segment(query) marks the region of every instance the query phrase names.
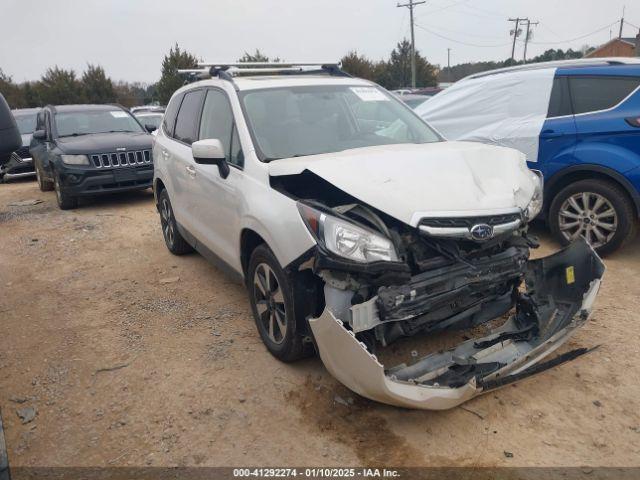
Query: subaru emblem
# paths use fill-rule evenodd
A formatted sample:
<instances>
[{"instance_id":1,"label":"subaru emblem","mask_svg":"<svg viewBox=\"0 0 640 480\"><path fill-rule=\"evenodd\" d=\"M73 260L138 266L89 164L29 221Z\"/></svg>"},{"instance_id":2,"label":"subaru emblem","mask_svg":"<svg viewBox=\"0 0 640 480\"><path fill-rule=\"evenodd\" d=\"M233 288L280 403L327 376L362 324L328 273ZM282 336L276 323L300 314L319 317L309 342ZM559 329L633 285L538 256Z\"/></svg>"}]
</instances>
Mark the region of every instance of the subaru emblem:
<instances>
[{"instance_id":1,"label":"subaru emblem","mask_svg":"<svg viewBox=\"0 0 640 480\"><path fill-rule=\"evenodd\" d=\"M471 237L475 240L480 241L484 241L489 239L493 237L494 233L493 227L487 224L475 224L470 230Z\"/></svg>"}]
</instances>

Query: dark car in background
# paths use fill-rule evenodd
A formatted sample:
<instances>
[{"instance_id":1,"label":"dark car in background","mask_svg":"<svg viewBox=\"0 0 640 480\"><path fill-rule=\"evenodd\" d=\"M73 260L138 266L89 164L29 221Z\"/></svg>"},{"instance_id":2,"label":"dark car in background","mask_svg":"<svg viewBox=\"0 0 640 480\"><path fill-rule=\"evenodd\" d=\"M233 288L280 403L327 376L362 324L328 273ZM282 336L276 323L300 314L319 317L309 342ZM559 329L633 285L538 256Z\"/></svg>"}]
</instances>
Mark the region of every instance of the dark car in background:
<instances>
[{"instance_id":1,"label":"dark car in background","mask_svg":"<svg viewBox=\"0 0 640 480\"><path fill-rule=\"evenodd\" d=\"M145 110L141 111L137 111L133 113L137 120L149 131L153 133L160 127L164 115L164 111L150 111Z\"/></svg>"},{"instance_id":2,"label":"dark car in background","mask_svg":"<svg viewBox=\"0 0 640 480\"><path fill-rule=\"evenodd\" d=\"M118 105L66 105L45 107L38 115L36 128L30 146L39 186L42 191L55 190L58 204L61 209L71 209L77 207L78 197L151 188L153 173L152 138L129 111Z\"/></svg>"},{"instance_id":3,"label":"dark car in background","mask_svg":"<svg viewBox=\"0 0 640 480\"><path fill-rule=\"evenodd\" d=\"M9 180L9 179L35 176L35 172L29 148L31 137L35 129L37 113L41 110L38 108L32 108L28 109L20 109L12 110L12 113L18 127L22 140L22 146L11 154L8 160L4 164L0 165L0 179Z\"/></svg>"}]
</instances>

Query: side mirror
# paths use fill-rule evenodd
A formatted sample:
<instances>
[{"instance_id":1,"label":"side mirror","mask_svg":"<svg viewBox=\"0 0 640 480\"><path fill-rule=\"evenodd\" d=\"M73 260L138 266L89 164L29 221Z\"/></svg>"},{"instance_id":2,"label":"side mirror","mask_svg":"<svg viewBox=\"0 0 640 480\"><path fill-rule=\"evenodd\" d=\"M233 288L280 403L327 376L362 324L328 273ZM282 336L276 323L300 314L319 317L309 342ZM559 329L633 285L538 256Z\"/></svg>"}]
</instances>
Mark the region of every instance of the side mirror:
<instances>
[{"instance_id":1,"label":"side mirror","mask_svg":"<svg viewBox=\"0 0 640 480\"><path fill-rule=\"evenodd\" d=\"M8 105L2 94L0 92L0 155L8 154L18 149L22 144L22 140L14 118Z\"/></svg>"},{"instance_id":2,"label":"side mirror","mask_svg":"<svg viewBox=\"0 0 640 480\"><path fill-rule=\"evenodd\" d=\"M145 128L147 131L147 132L151 133L157 130L157 127L153 125L149 124L145 124Z\"/></svg>"},{"instance_id":3,"label":"side mirror","mask_svg":"<svg viewBox=\"0 0 640 480\"><path fill-rule=\"evenodd\" d=\"M46 140L46 134L45 130L36 130L31 137L37 140L43 141Z\"/></svg>"},{"instance_id":4,"label":"side mirror","mask_svg":"<svg viewBox=\"0 0 640 480\"><path fill-rule=\"evenodd\" d=\"M196 163L206 165L217 165L221 178L227 178L230 172L230 168L227 162L223 146L220 140L216 139L206 139L204 140L197 141L192 144L192 153Z\"/></svg>"}]
</instances>

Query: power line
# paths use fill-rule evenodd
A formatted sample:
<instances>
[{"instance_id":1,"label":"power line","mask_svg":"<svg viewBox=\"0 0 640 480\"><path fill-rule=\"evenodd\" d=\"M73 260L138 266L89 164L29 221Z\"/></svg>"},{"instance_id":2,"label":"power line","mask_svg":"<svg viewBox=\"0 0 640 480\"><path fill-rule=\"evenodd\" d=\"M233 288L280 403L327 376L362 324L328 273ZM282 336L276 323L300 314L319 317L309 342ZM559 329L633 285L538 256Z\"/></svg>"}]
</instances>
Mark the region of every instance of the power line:
<instances>
[{"instance_id":1,"label":"power line","mask_svg":"<svg viewBox=\"0 0 640 480\"><path fill-rule=\"evenodd\" d=\"M419 5L426 3L426 0L417 1L409 0L409 3L402 4L398 3L396 8L407 7L410 13L411 35L411 65L412 83L412 87L415 88L416 86L416 70L415 47L414 22L414 8Z\"/></svg>"},{"instance_id":2,"label":"power line","mask_svg":"<svg viewBox=\"0 0 640 480\"><path fill-rule=\"evenodd\" d=\"M443 7L437 9L424 12L420 15L416 18L424 17L424 16L439 12L444 10L464 4L470 1L471 0L461 0L451 4L443 6Z\"/></svg>"},{"instance_id":3,"label":"power line","mask_svg":"<svg viewBox=\"0 0 640 480\"><path fill-rule=\"evenodd\" d=\"M617 20L605 26L591 32L590 33L573 38L564 40L560 40L549 42L540 42L530 41L530 43L543 45L546 44L550 45L564 43L568 43L585 38L600 32L609 28L620 21Z\"/></svg>"},{"instance_id":4,"label":"power line","mask_svg":"<svg viewBox=\"0 0 640 480\"><path fill-rule=\"evenodd\" d=\"M491 40L502 39L504 36L497 37L499 36L492 36L480 35L464 31L458 31L450 29L440 26L435 26L431 24L423 24L422 25L432 29L448 32L452 34L465 36L469 36L484 39Z\"/></svg>"},{"instance_id":5,"label":"power line","mask_svg":"<svg viewBox=\"0 0 640 480\"><path fill-rule=\"evenodd\" d=\"M451 38L436 32L419 24L416 23L415 26L432 34L443 39L456 43L467 46L485 48L491 48L502 47L510 44L511 42L504 43L491 45L482 45L465 42Z\"/></svg>"}]
</instances>

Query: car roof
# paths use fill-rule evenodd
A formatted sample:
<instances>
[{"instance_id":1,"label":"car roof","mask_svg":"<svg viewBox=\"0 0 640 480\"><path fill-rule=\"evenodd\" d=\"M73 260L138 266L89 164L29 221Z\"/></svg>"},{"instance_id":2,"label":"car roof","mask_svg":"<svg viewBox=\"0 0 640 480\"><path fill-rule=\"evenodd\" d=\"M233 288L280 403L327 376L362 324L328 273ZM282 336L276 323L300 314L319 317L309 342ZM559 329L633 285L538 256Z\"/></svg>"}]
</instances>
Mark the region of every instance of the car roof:
<instances>
[{"instance_id":1,"label":"car roof","mask_svg":"<svg viewBox=\"0 0 640 480\"><path fill-rule=\"evenodd\" d=\"M523 71L531 71L552 68L577 68L600 67L607 67L625 65L636 66L640 66L640 58L628 57L608 57L604 58L589 58L543 62L512 66L478 73L467 76L464 80L479 78L504 73Z\"/></svg>"},{"instance_id":2,"label":"car roof","mask_svg":"<svg viewBox=\"0 0 640 480\"><path fill-rule=\"evenodd\" d=\"M115 109L119 109L124 110L124 108L118 105L110 104L77 104L73 105L67 105L51 106L55 112L64 113L71 113L91 111L111 111Z\"/></svg>"},{"instance_id":3,"label":"car roof","mask_svg":"<svg viewBox=\"0 0 640 480\"><path fill-rule=\"evenodd\" d=\"M304 86L333 85L370 86L374 83L362 79L344 76L316 75L306 74L304 75L267 75L241 76L233 77L233 84L237 90L242 91L270 88ZM222 82L229 83L231 81L215 77L210 79L194 82L182 88L188 90L197 86L220 86Z\"/></svg>"},{"instance_id":4,"label":"car roof","mask_svg":"<svg viewBox=\"0 0 640 480\"><path fill-rule=\"evenodd\" d=\"M14 109L12 110L12 114L16 115L25 114L35 114L42 110L41 109L40 107L35 107L37 108L30 108Z\"/></svg>"}]
</instances>

